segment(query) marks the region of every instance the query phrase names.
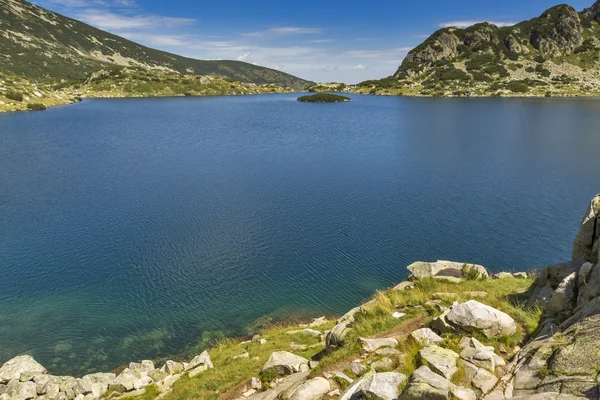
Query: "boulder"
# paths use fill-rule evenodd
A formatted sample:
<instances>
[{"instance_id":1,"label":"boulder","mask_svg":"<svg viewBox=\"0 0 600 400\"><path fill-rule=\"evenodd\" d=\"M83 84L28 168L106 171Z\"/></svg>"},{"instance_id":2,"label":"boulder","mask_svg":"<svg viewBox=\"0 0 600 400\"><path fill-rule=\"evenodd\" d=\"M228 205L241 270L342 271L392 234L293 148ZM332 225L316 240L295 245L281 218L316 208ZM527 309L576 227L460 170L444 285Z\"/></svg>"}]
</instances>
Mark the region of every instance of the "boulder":
<instances>
[{"instance_id":1,"label":"boulder","mask_svg":"<svg viewBox=\"0 0 600 400\"><path fill-rule=\"evenodd\" d=\"M467 332L480 332L489 338L499 337L505 335L511 335L515 333L517 328L514 320L507 314L474 300L471 300L464 303L456 305L451 308L446 316L447 322Z\"/></svg>"},{"instance_id":2,"label":"boulder","mask_svg":"<svg viewBox=\"0 0 600 400\"><path fill-rule=\"evenodd\" d=\"M399 388L407 379L404 374L396 372L384 372L382 373L376 373L368 384L360 390L364 392L365 398L369 398L381 400L396 400L399 395Z\"/></svg>"},{"instance_id":3,"label":"boulder","mask_svg":"<svg viewBox=\"0 0 600 400\"><path fill-rule=\"evenodd\" d=\"M183 364L181 363L170 360L167 360L161 369L163 371L171 375L179 374L179 373L183 372L184 368Z\"/></svg>"},{"instance_id":4,"label":"boulder","mask_svg":"<svg viewBox=\"0 0 600 400\"><path fill-rule=\"evenodd\" d=\"M597 243L600 231L600 221L597 220L600 218L600 194L593 198L585 212L579 231L574 241L573 246L572 259L578 261L588 261L594 263L594 264L600 262Z\"/></svg>"},{"instance_id":5,"label":"boulder","mask_svg":"<svg viewBox=\"0 0 600 400\"><path fill-rule=\"evenodd\" d=\"M268 360L263 367L262 372L272 372L281 375L290 375L301 371L305 368L308 369L308 360L295 354L284 351L278 351L271 354Z\"/></svg>"},{"instance_id":6,"label":"boulder","mask_svg":"<svg viewBox=\"0 0 600 400\"><path fill-rule=\"evenodd\" d=\"M452 333L456 332L456 328L447 322L446 317L450 311L449 309L442 312L442 314L435 318L430 322L429 327L433 330L442 334L447 333Z\"/></svg>"},{"instance_id":7,"label":"boulder","mask_svg":"<svg viewBox=\"0 0 600 400\"><path fill-rule=\"evenodd\" d=\"M464 360L475 365L476 366L487 370L492 372L495 371L495 360L491 352L484 350L479 350L471 347L467 347L460 353L460 357Z\"/></svg>"},{"instance_id":8,"label":"boulder","mask_svg":"<svg viewBox=\"0 0 600 400\"><path fill-rule=\"evenodd\" d=\"M518 273L514 273L513 276L518 279L528 279L528 274L525 272L516 272Z\"/></svg>"},{"instance_id":9,"label":"boulder","mask_svg":"<svg viewBox=\"0 0 600 400\"><path fill-rule=\"evenodd\" d=\"M365 366L359 363L355 362L354 362L349 365L350 370L357 376L361 376L365 374L368 370Z\"/></svg>"},{"instance_id":10,"label":"boulder","mask_svg":"<svg viewBox=\"0 0 600 400\"><path fill-rule=\"evenodd\" d=\"M10 397L11 400L26 400L33 399L37 397L36 384L33 382L21 382L17 380L11 380L7 386L6 394Z\"/></svg>"},{"instance_id":11,"label":"boulder","mask_svg":"<svg viewBox=\"0 0 600 400\"><path fill-rule=\"evenodd\" d=\"M362 397L365 389L368 388L375 375L375 371L370 371L363 376L359 379L353 382L342 394L338 400L351 400L358 399Z\"/></svg>"},{"instance_id":12,"label":"boulder","mask_svg":"<svg viewBox=\"0 0 600 400\"><path fill-rule=\"evenodd\" d=\"M319 331L307 328L306 329L287 331L286 333L290 335L302 334L305 335L309 336L320 337L322 333Z\"/></svg>"},{"instance_id":13,"label":"boulder","mask_svg":"<svg viewBox=\"0 0 600 400\"><path fill-rule=\"evenodd\" d=\"M389 358L385 357L381 359L372 363L370 367L371 367L371 370L378 372L384 372L393 369L394 365L393 361Z\"/></svg>"},{"instance_id":14,"label":"boulder","mask_svg":"<svg viewBox=\"0 0 600 400\"><path fill-rule=\"evenodd\" d=\"M450 399L473 400L477 399L474 392L468 389L456 386L449 381L431 371L427 366L420 366L411 376L408 383L399 398L403 400L439 400Z\"/></svg>"},{"instance_id":15,"label":"boulder","mask_svg":"<svg viewBox=\"0 0 600 400\"><path fill-rule=\"evenodd\" d=\"M442 338L429 328L422 328L412 332L409 336L408 339L413 341L423 346L428 346L437 344L445 340Z\"/></svg>"},{"instance_id":16,"label":"boulder","mask_svg":"<svg viewBox=\"0 0 600 400\"><path fill-rule=\"evenodd\" d=\"M493 275L494 279L509 279L514 278L514 275L512 273L508 272L500 272Z\"/></svg>"},{"instance_id":17,"label":"boulder","mask_svg":"<svg viewBox=\"0 0 600 400\"><path fill-rule=\"evenodd\" d=\"M432 370L450 380L456 371L458 370L457 365L457 361L460 357L458 354L448 349L433 345L425 348L419 351L419 355L423 365L427 366Z\"/></svg>"},{"instance_id":18,"label":"boulder","mask_svg":"<svg viewBox=\"0 0 600 400\"><path fill-rule=\"evenodd\" d=\"M364 350L369 353L374 352L379 349L386 347L395 348L399 344L396 338L384 338L374 339L364 338L360 338L361 343Z\"/></svg>"},{"instance_id":19,"label":"boulder","mask_svg":"<svg viewBox=\"0 0 600 400\"><path fill-rule=\"evenodd\" d=\"M356 307L348 312L338 320L336 324L332 329L326 336L326 347L336 347L342 345L346 336L348 332L355 320L355 314L359 312L363 307Z\"/></svg>"},{"instance_id":20,"label":"boulder","mask_svg":"<svg viewBox=\"0 0 600 400\"><path fill-rule=\"evenodd\" d=\"M471 264L460 262L455 262L439 260L436 262L416 262L407 267L412 274L412 279L415 280L426 278L454 278L458 279L465 278L463 275L463 268L471 269L478 272L483 277L489 277L487 270L482 265Z\"/></svg>"},{"instance_id":21,"label":"boulder","mask_svg":"<svg viewBox=\"0 0 600 400\"><path fill-rule=\"evenodd\" d=\"M464 366L466 374L468 378L471 382L472 387L474 387L480 395L484 395L488 393L497 385L498 379L495 375L484 368L481 368L469 362L464 362Z\"/></svg>"},{"instance_id":22,"label":"boulder","mask_svg":"<svg viewBox=\"0 0 600 400\"><path fill-rule=\"evenodd\" d=\"M393 290L401 291L410 290L414 289L414 283L413 283L409 281L404 281L393 288Z\"/></svg>"},{"instance_id":23,"label":"boulder","mask_svg":"<svg viewBox=\"0 0 600 400\"><path fill-rule=\"evenodd\" d=\"M0 369L0 383L7 383L13 379L20 379L22 373L28 373L34 375L43 374L47 373L45 368L30 356L26 355L18 356L4 363Z\"/></svg>"},{"instance_id":24,"label":"boulder","mask_svg":"<svg viewBox=\"0 0 600 400\"><path fill-rule=\"evenodd\" d=\"M552 295L547 305L546 310L550 316L556 315L573 310L575 308L577 299L575 294L577 281L577 273L573 272L562 281Z\"/></svg>"},{"instance_id":25,"label":"boulder","mask_svg":"<svg viewBox=\"0 0 600 400\"><path fill-rule=\"evenodd\" d=\"M190 362L185 368L186 371L194 369L198 367L199 366L204 366L208 368L212 368L214 367L212 362L210 356L206 350L199 355L193 358Z\"/></svg>"},{"instance_id":26,"label":"boulder","mask_svg":"<svg viewBox=\"0 0 600 400\"><path fill-rule=\"evenodd\" d=\"M331 390L330 382L326 379L321 377L317 377L306 382L300 385L288 398L290 400L318 400L320 399Z\"/></svg>"}]
</instances>

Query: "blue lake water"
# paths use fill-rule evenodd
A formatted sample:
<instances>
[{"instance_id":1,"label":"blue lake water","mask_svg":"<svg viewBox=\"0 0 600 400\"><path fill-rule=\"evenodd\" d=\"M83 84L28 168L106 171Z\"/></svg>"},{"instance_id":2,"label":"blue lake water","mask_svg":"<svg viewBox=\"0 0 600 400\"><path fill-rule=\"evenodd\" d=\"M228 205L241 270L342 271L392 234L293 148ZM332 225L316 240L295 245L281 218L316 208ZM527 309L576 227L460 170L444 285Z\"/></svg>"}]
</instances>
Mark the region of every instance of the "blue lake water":
<instances>
[{"instance_id":1,"label":"blue lake water","mask_svg":"<svg viewBox=\"0 0 600 400\"><path fill-rule=\"evenodd\" d=\"M527 270L570 258L570 247L586 204L600 189L598 179L600 152L600 101L543 99L416 99L354 95L352 104L308 104L295 102L297 94L238 97L94 100L42 112L0 115L0 363L22 353L30 353L55 373L81 374L89 371L109 370L130 361L188 352L197 344L219 335L241 335L260 316L342 314L380 288L391 286L407 277L406 266L416 260L446 259L479 263L493 270Z\"/></svg>"}]
</instances>

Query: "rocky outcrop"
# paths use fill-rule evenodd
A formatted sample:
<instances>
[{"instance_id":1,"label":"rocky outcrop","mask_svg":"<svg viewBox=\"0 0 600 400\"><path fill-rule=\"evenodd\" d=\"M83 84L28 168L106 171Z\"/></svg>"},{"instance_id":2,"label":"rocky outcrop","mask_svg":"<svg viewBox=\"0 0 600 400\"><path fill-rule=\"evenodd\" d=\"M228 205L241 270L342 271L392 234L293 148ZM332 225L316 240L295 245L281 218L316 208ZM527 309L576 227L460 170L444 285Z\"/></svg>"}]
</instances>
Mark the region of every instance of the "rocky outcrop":
<instances>
[{"instance_id":1,"label":"rocky outcrop","mask_svg":"<svg viewBox=\"0 0 600 400\"><path fill-rule=\"evenodd\" d=\"M456 386L451 382L430 370L427 366L420 366L411 376L405 389L399 399L406 400L433 399L431 400L444 399L476 400L476 396L471 390Z\"/></svg>"},{"instance_id":2,"label":"rocky outcrop","mask_svg":"<svg viewBox=\"0 0 600 400\"><path fill-rule=\"evenodd\" d=\"M443 333L448 332L453 332L458 330L466 332L479 332L489 338L499 337L506 335L510 335L516 332L516 323L509 315L491 307L474 300L471 300L461 304L456 303L448 311L444 313L431 323L431 327Z\"/></svg>"},{"instance_id":3,"label":"rocky outcrop","mask_svg":"<svg viewBox=\"0 0 600 400\"><path fill-rule=\"evenodd\" d=\"M600 240L600 194L590 201L590 205L586 211L573 245L573 251L572 256L573 260L592 262L593 264L600 262L599 254Z\"/></svg>"},{"instance_id":4,"label":"rocky outcrop","mask_svg":"<svg viewBox=\"0 0 600 400\"><path fill-rule=\"evenodd\" d=\"M111 373L96 373L87 375L81 378L49 375L44 367L28 355L16 357L6 362L0 369L0 400L26 400L33 399L56 400L93 400L102 398L112 393L143 394L145 388L151 384L155 384L161 393L168 393L174 384L182 375L184 364L190 375L199 367L214 368L207 352L203 352L188 364L177 363L169 360L160 369L156 369L154 363L148 359L137 363L131 363L118 375Z\"/></svg>"},{"instance_id":5,"label":"rocky outcrop","mask_svg":"<svg viewBox=\"0 0 600 400\"><path fill-rule=\"evenodd\" d=\"M455 281L459 281L463 279L467 279L469 274L478 276L482 278L487 278L489 275L485 267L480 265L461 262L444 261L440 260L436 262L416 262L407 267L412 274L410 280L417 280L425 278L444 279Z\"/></svg>"},{"instance_id":6,"label":"rocky outcrop","mask_svg":"<svg viewBox=\"0 0 600 400\"><path fill-rule=\"evenodd\" d=\"M555 56L570 53L583 42L583 38L582 33L583 29L578 12L570 6L566 5L559 5L544 12L538 19L532 30L531 38L531 42L535 48L544 54Z\"/></svg>"},{"instance_id":7,"label":"rocky outcrop","mask_svg":"<svg viewBox=\"0 0 600 400\"><path fill-rule=\"evenodd\" d=\"M271 372L280 375L289 375L294 373L307 371L309 369L308 365L309 361L306 359L289 352L283 351L273 352L261 371L264 373Z\"/></svg>"}]
</instances>

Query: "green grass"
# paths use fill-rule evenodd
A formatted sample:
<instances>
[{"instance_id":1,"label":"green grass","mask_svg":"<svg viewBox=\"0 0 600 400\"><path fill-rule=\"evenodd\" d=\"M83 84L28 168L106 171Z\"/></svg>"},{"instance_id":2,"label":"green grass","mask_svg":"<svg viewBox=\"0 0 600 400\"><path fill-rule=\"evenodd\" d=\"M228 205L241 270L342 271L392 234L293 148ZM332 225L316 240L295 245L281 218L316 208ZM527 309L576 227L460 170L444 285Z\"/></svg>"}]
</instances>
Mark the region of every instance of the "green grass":
<instances>
[{"instance_id":1,"label":"green grass","mask_svg":"<svg viewBox=\"0 0 600 400\"><path fill-rule=\"evenodd\" d=\"M370 337L387 332L397 332L405 323L409 324L417 318L425 324L440 313L435 308L426 306L435 293L457 293L460 303L473 298L512 316L518 324L518 332L514 335L489 340L480 334L445 334L441 346L460 353L459 340L465 336L473 336L486 345L511 349L520 344L537 328L542 313L539 308L525 309L522 295L534 281L527 279L510 279L506 280L476 279L455 283L430 279L415 281L415 289L404 291L390 289L377 292L363 310L357 313L353 327L346 337L344 345L334 350L323 352L323 345L299 351L290 350L290 342L311 346L321 343L319 338L301 334L290 335L285 332L298 329L298 325L279 325L266 328L260 334L268 342L262 346L257 340L243 345L231 339L222 340L209 350L215 367L192 379L184 376L174 385L173 392L166 396L166 400L205 399L216 400L222 395L255 377L261 377L266 385L272 377L260 375L262 367L272 352L286 350L309 359L319 354L320 365L311 371L311 376L317 376L333 365L344 371L350 362L363 353L359 340L360 337ZM397 349L406 356L397 359L393 356L395 370L410 376L414 370L420 366L419 353L421 346L410 340L401 340ZM459 384L464 380L465 370L460 366L452 381ZM402 308L408 315L399 320L392 317L391 313ZM147 400L155 398L155 388L151 387L142 399ZM331 319L327 324L316 328L321 331L331 329L336 322ZM474 297L467 292L487 291L485 299ZM247 352L251 358L233 360L235 356ZM442 299L442 305L450 306L454 299ZM384 356L370 356L371 361L376 361ZM348 370L348 376L353 376Z\"/></svg>"}]
</instances>

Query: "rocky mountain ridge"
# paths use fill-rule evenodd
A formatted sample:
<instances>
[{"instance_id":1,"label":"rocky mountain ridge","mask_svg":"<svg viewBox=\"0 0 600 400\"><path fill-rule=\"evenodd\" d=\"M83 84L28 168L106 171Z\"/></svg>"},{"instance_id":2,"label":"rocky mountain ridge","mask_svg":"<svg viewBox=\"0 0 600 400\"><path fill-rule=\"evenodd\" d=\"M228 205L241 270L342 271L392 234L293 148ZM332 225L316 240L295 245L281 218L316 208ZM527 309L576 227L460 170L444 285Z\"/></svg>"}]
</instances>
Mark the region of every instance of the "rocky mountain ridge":
<instances>
[{"instance_id":1,"label":"rocky mountain ridge","mask_svg":"<svg viewBox=\"0 0 600 400\"><path fill-rule=\"evenodd\" d=\"M493 95L544 96L571 96L578 95L597 96L600 92L600 4L597 0L591 7L579 12L569 5L563 4L548 9L538 17L511 26L501 27L488 23L480 23L464 29L453 27L444 28L437 31L422 43L410 51L394 75L380 81L369 81L357 86L356 91L364 93L436 96L489 96Z\"/></svg>"},{"instance_id":2,"label":"rocky mountain ridge","mask_svg":"<svg viewBox=\"0 0 600 400\"><path fill-rule=\"evenodd\" d=\"M205 61L188 58L149 48L40 7L24 0L0 0L0 72L36 80L81 80L86 78L90 73L113 66L135 67L166 72L193 75L219 75L235 81L259 84L274 84L295 89L304 89L313 83L279 71L238 61Z\"/></svg>"}]
</instances>

